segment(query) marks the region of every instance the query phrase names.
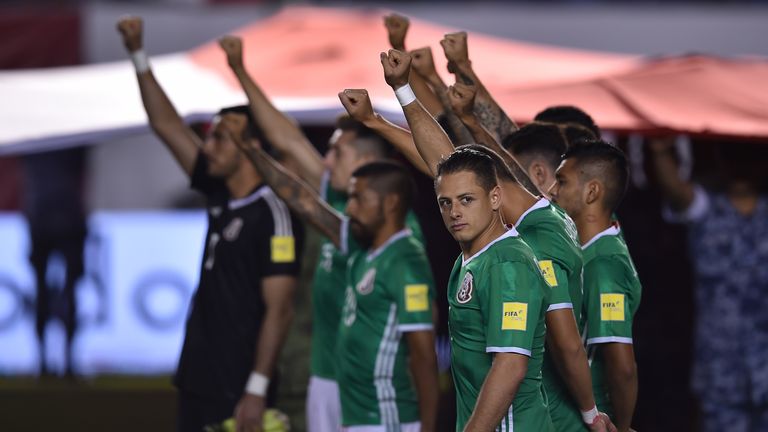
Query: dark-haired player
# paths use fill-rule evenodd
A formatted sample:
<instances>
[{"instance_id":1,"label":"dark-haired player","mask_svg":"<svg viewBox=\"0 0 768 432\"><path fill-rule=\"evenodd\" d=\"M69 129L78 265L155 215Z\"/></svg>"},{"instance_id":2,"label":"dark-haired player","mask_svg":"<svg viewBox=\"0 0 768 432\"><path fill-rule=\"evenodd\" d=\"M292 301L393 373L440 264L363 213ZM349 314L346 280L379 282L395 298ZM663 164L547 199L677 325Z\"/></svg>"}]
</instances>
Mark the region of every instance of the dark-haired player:
<instances>
[{"instance_id":1,"label":"dark-haired player","mask_svg":"<svg viewBox=\"0 0 768 432\"><path fill-rule=\"evenodd\" d=\"M619 228L612 220L612 215L625 194L629 175L626 157L620 150L602 141L595 140L582 142L570 148L556 174L557 181L551 192L554 200L569 214L576 224L583 251L584 261L584 308L587 320L586 341L590 354L594 393L599 410L609 413L620 431L629 430L637 398L637 370L633 350L632 323L640 302L641 288L637 273Z\"/></svg>"},{"instance_id":2,"label":"dark-haired player","mask_svg":"<svg viewBox=\"0 0 768 432\"><path fill-rule=\"evenodd\" d=\"M222 109L213 121L209 135L203 143L183 122L154 76L142 47L142 23L141 18L130 17L119 20L118 29L135 66L141 95L152 128L169 149L191 180L192 187L206 195L209 223L199 285L193 300L175 382L179 390L179 407L177 425L178 431L200 431L206 425L219 423L234 415L239 429L261 428L270 378L292 317L302 238L301 226L269 187L262 183L262 178L235 143L233 136L248 140L256 138L255 126L250 122L247 107Z\"/></svg>"}]
</instances>

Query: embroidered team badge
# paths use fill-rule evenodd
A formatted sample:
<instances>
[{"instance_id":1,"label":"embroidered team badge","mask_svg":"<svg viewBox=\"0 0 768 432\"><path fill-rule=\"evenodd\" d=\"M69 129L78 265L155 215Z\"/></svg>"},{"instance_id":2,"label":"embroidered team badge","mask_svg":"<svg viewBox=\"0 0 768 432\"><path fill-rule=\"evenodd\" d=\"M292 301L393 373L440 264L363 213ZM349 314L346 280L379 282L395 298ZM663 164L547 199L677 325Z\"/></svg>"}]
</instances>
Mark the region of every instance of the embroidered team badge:
<instances>
[{"instance_id":1,"label":"embroidered team badge","mask_svg":"<svg viewBox=\"0 0 768 432\"><path fill-rule=\"evenodd\" d=\"M225 240L229 241L233 241L237 239L241 231L244 224L243 220L238 216L231 221L223 231L223 236Z\"/></svg>"},{"instance_id":2,"label":"embroidered team badge","mask_svg":"<svg viewBox=\"0 0 768 432\"><path fill-rule=\"evenodd\" d=\"M456 298L459 304L464 304L470 301L472 297L473 291L473 277L471 273L467 272L463 280L461 287L457 293Z\"/></svg>"},{"instance_id":3,"label":"embroidered team badge","mask_svg":"<svg viewBox=\"0 0 768 432\"><path fill-rule=\"evenodd\" d=\"M364 295L370 294L373 291L374 287L376 273L376 269L369 269L365 274L358 284L356 285L356 289L359 294Z\"/></svg>"}]
</instances>

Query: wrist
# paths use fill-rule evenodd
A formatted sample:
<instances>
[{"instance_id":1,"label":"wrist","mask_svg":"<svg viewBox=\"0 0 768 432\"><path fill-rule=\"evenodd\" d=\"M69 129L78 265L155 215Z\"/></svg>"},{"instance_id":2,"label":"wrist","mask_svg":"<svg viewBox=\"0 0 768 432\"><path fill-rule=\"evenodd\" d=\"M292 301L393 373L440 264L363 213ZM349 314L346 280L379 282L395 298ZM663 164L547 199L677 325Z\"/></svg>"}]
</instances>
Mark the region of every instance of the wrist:
<instances>
[{"instance_id":1,"label":"wrist","mask_svg":"<svg viewBox=\"0 0 768 432\"><path fill-rule=\"evenodd\" d=\"M581 411L581 415L583 420L585 424L590 425L594 424L594 423L599 417L599 411L598 411L596 406L595 405L592 409L585 411Z\"/></svg>"},{"instance_id":2,"label":"wrist","mask_svg":"<svg viewBox=\"0 0 768 432\"><path fill-rule=\"evenodd\" d=\"M393 86L395 93L400 105L404 107L416 101L416 97L410 85L407 83L403 85L398 87Z\"/></svg>"},{"instance_id":3,"label":"wrist","mask_svg":"<svg viewBox=\"0 0 768 432\"><path fill-rule=\"evenodd\" d=\"M373 116L362 120L361 123L368 128L373 129L375 130L381 123L383 119L383 118L380 114L376 113L375 112Z\"/></svg>"},{"instance_id":4,"label":"wrist","mask_svg":"<svg viewBox=\"0 0 768 432\"><path fill-rule=\"evenodd\" d=\"M147 72L150 70L149 60L147 55L145 51L141 48L130 53L130 58L134 66L136 72L139 74Z\"/></svg>"},{"instance_id":5,"label":"wrist","mask_svg":"<svg viewBox=\"0 0 768 432\"><path fill-rule=\"evenodd\" d=\"M249 395L260 397L266 397L267 391L269 384L269 378L265 375L258 372L252 372L250 375L245 387L245 393Z\"/></svg>"}]
</instances>

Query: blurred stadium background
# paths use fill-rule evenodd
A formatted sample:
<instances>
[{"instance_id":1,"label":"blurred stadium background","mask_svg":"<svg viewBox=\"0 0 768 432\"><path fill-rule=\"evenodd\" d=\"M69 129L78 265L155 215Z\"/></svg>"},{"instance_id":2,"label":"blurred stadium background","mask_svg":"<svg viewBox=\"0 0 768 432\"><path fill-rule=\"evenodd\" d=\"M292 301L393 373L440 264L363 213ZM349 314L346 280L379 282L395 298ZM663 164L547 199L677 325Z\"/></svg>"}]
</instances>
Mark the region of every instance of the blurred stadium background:
<instances>
[{"instance_id":1,"label":"blurred stadium background","mask_svg":"<svg viewBox=\"0 0 768 432\"><path fill-rule=\"evenodd\" d=\"M205 225L200 199L187 189L186 180L164 147L139 123L91 135L85 130L52 136L23 133L55 126L47 113L70 109L98 118L100 112L88 109L89 98L67 100L70 106L46 106L44 99L29 105L18 92L0 96L1 126L0 141L0 431L55 430L172 430L175 416L175 394L169 379L178 360L188 303L196 283ZM380 15L391 10L443 28L469 31L471 57L474 37L484 34L515 41L643 58L701 53L725 59L748 58L765 66L768 53L768 2L547 1L543 2L297 2L298 5ZM144 16L147 53L157 55L189 51L235 29L258 24L296 4L289 2L215 0L117 1L27 1L0 4L0 80L23 73L44 94L48 81L34 81L39 69L124 61L125 54L114 28L117 18L127 13ZM641 174L643 161L635 159L638 174L619 214L644 286L643 304L635 324L641 390L635 422L637 430L696 430L696 404L689 390L692 319L692 280L685 248L685 230L662 223L659 194ZM75 347L76 380L36 378L38 358L34 329L34 276L28 262L29 239L22 211L26 192L25 161L43 152L80 152L84 185L80 192L89 215L84 277L78 286L80 329ZM282 355L279 407L290 415L295 430L304 431L303 406L307 380L311 323L308 283L304 283L297 299L298 314ZM764 144L766 136L693 134L680 142L696 159L694 175L705 177L718 167L718 147ZM424 224L438 286L444 286L456 247L439 224ZM314 143L322 148L330 135L333 117L343 109L295 106L295 111ZM48 352L55 373L63 362L64 329L58 322L48 325ZM606 134L630 151L642 139L640 134L607 128ZM132 99L113 101L117 113L140 101L132 77L126 75L123 92ZM313 233L305 250L304 281L310 280L318 239ZM281 40L263 40L260 46L246 46L248 55L258 58L260 49L279 50ZM416 212L423 220L437 217L431 200L425 198ZM382 25L380 45L370 47L369 60L377 67L377 53L387 46ZM59 281L62 277L54 255L47 277ZM418 184L423 197L430 196L430 182L423 177ZM756 161L768 159L763 147L755 146ZM211 111L198 110L190 119L202 119ZM451 408L450 394L444 399L446 414ZM498 72L515 75L515 69ZM73 77L72 85L84 85Z\"/></svg>"}]
</instances>

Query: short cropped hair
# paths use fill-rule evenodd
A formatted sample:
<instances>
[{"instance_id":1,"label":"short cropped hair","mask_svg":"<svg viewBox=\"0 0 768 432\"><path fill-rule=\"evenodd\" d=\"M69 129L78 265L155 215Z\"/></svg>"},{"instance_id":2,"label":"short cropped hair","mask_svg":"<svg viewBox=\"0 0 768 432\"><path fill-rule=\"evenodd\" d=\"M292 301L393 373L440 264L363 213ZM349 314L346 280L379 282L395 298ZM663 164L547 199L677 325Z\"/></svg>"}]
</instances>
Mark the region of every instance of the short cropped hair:
<instances>
[{"instance_id":1,"label":"short cropped hair","mask_svg":"<svg viewBox=\"0 0 768 432\"><path fill-rule=\"evenodd\" d=\"M599 179L604 185L606 191L604 201L605 208L613 212L617 209L625 194L628 186L629 170L627 159L624 153L616 147L602 140L583 140L571 147L564 155L564 159L573 160L580 173L583 181L589 181L593 179Z\"/></svg>"},{"instance_id":2,"label":"short cropped hair","mask_svg":"<svg viewBox=\"0 0 768 432\"><path fill-rule=\"evenodd\" d=\"M499 154L493 150L480 144L468 144L457 147L456 150L465 148L475 150L488 156L492 159L498 180L506 182L518 183L517 179L507 164Z\"/></svg>"},{"instance_id":3,"label":"short cropped hair","mask_svg":"<svg viewBox=\"0 0 768 432\"><path fill-rule=\"evenodd\" d=\"M557 169L567 148L567 145L558 125L534 122L526 125L514 132L510 134L504 139L503 144L504 148L511 152L514 156L527 159L535 157L539 157L547 163L553 172Z\"/></svg>"},{"instance_id":4,"label":"short cropped hair","mask_svg":"<svg viewBox=\"0 0 768 432\"><path fill-rule=\"evenodd\" d=\"M601 133L599 128L591 116L576 106L565 105L549 107L537 114L534 118L535 121L562 124L578 124L588 129L593 133L595 138L599 138Z\"/></svg>"},{"instance_id":5,"label":"short cropped hair","mask_svg":"<svg viewBox=\"0 0 768 432\"><path fill-rule=\"evenodd\" d=\"M487 153L470 148L458 148L447 157L438 163L436 179L443 175L457 173L462 171L466 171L474 173L478 180L480 185L485 191L489 191L498 185L497 175L493 160Z\"/></svg>"},{"instance_id":6,"label":"short cropped hair","mask_svg":"<svg viewBox=\"0 0 768 432\"><path fill-rule=\"evenodd\" d=\"M382 159L389 158L393 152L392 146L383 138L373 130L369 128L362 123L347 115L337 117L336 128L344 132L354 132L356 137L354 143L355 150L359 156L372 156L378 159Z\"/></svg>"},{"instance_id":7,"label":"short cropped hair","mask_svg":"<svg viewBox=\"0 0 768 432\"><path fill-rule=\"evenodd\" d=\"M392 161L375 161L363 165L359 167L353 172L351 176L358 179L364 178L368 180L368 186L378 194L383 197L390 194L398 195L400 203L398 213L403 219L412 205L414 200L416 187L413 179L408 169L402 164Z\"/></svg>"}]
</instances>

